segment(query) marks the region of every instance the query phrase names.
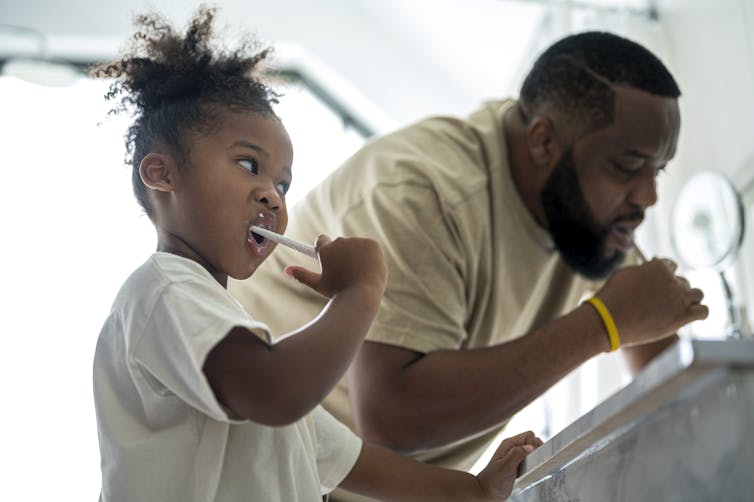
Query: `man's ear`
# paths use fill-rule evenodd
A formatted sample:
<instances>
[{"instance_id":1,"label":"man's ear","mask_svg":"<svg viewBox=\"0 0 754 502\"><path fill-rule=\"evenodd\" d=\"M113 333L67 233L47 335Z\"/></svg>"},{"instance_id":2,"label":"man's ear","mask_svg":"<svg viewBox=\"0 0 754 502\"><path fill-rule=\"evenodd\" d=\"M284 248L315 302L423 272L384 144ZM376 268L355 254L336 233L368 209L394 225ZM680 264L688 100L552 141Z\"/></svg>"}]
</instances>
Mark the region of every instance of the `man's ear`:
<instances>
[{"instance_id":1,"label":"man's ear","mask_svg":"<svg viewBox=\"0 0 754 502\"><path fill-rule=\"evenodd\" d=\"M164 154L152 152L146 155L142 160L139 167L139 172L142 182L150 189L159 191L168 192L172 191L174 187L173 182L173 173L174 165L169 157Z\"/></svg>"},{"instance_id":2,"label":"man's ear","mask_svg":"<svg viewBox=\"0 0 754 502\"><path fill-rule=\"evenodd\" d=\"M559 140L552 122L549 118L540 115L533 118L527 125L527 138L530 155L537 166L544 167L548 169L556 163L560 157L561 153L561 149Z\"/></svg>"}]
</instances>

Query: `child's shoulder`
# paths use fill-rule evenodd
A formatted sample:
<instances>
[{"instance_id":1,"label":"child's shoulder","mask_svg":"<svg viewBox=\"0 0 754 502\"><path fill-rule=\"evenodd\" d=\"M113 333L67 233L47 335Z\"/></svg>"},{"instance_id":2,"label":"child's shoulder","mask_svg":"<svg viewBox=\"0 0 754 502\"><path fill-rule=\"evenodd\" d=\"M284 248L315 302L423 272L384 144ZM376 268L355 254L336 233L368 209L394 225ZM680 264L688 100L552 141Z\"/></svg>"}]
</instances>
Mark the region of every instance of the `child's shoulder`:
<instances>
[{"instance_id":1,"label":"child's shoulder","mask_svg":"<svg viewBox=\"0 0 754 502\"><path fill-rule=\"evenodd\" d=\"M124 285L130 282L142 283L162 283L166 284L171 283L189 281L198 281L211 280L212 278L206 270L200 265L194 261L174 254L158 251L149 256L146 261L131 273Z\"/></svg>"},{"instance_id":2,"label":"child's shoulder","mask_svg":"<svg viewBox=\"0 0 754 502\"><path fill-rule=\"evenodd\" d=\"M124 282L119 291L115 303L126 306L135 302L142 303L151 303L173 285L191 283L205 283L213 280L207 271L196 262L173 254L161 252L155 252L141 265L132 272Z\"/></svg>"}]
</instances>

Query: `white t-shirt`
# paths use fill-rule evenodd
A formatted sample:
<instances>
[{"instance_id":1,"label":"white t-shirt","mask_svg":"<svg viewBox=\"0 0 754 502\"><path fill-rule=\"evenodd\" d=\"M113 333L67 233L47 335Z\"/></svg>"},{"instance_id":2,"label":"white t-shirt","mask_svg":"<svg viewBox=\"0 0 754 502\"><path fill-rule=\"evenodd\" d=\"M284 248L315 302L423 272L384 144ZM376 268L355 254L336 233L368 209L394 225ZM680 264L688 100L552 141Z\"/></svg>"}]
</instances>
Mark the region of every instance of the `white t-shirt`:
<instances>
[{"instance_id":1,"label":"white t-shirt","mask_svg":"<svg viewBox=\"0 0 754 502\"><path fill-rule=\"evenodd\" d=\"M159 252L151 256L122 286L99 336L94 361L94 393L100 445L102 476L101 501L178 502L197 501L317 501L341 482L354 465L361 448L361 440L319 406L306 417L289 426L273 427L231 419L212 391L202 369L207 354L233 328L241 325L270 344L266 326L254 320L202 266L186 258Z\"/></svg>"}]
</instances>

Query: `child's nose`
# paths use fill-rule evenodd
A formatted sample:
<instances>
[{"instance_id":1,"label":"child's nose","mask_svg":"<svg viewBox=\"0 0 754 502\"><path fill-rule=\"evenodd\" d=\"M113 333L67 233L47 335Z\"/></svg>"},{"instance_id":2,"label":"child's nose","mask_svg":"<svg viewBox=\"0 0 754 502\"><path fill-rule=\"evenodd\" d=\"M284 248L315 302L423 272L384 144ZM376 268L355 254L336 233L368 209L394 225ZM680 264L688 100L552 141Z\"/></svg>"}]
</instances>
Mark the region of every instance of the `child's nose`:
<instances>
[{"instance_id":1,"label":"child's nose","mask_svg":"<svg viewBox=\"0 0 754 502\"><path fill-rule=\"evenodd\" d=\"M275 210L279 209L282 204L282 198L281 196L275 187L265 187L258 190L255 195L257 201L265 205L268 209Z\"/></svg>"}]
</instances>

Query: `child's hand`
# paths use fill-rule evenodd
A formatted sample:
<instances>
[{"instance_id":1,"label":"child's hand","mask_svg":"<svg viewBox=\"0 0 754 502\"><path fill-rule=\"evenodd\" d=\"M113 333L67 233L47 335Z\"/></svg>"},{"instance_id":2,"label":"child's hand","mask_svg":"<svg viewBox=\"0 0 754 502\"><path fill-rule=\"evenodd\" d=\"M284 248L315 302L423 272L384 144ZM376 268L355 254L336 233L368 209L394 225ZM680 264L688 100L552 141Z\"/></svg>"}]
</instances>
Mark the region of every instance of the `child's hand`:
<instances>
[{"instance_id":1,"label":"child's hand","mask_svg":"<svg viewBox=\"0 0 754 502\"><path fill-rule=\"evenodd\" d=\"M489 500L499 501L507 499L510 495L521 463L529 453L542 444L541 440L535 436L533 432L528 431L504 440L495 452L488 465L477 476L481 485Z\"/></svg>"},{"instance_id":2,"label":"child's hand","mask_svg":"<svg viewBox=\"0 0 754 502\"><path fill-rule=\"evenodd\" d=\"M292 277L326 297L330 298L347 289L358 287L364 287L375 295L377 299L381 298L386 284L387 276L385 261L379 243L373 239L363 238L346 238L340 237L332 241L326 235L319 235L315 246L319 255L322 271L321 275L303 267L294 265L286 267L285 272Z\"/></svg>"}]
</instances>

